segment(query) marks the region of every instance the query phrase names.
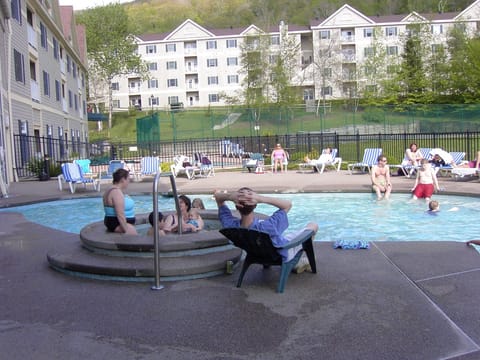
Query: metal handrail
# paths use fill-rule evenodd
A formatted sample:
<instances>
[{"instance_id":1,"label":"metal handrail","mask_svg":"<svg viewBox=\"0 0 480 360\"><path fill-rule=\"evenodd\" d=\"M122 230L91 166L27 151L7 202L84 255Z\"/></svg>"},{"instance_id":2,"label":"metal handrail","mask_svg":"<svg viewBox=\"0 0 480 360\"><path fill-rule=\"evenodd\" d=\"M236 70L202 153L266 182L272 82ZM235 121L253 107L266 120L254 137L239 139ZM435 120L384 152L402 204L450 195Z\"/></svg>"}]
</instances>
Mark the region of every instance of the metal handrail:
<instances>
[{"instance_id":1,"label":"metal handrail","mask_svg":"<svg viewBox=\"0 0 480 360\"><path fill-rule=\"evenodd\" d=\"M160 275L159 252L159 236L158 205L158 184L161 176L163 175L160 173L156 173L153 183L153 210L154 246L154 261L155 283L151 288L153 290L160 290L164 288L164 286L160 285ZM175 200L175 204L178 220L178 233L181 234L182 232L182 217L179 205L175 180L173 174L169 173L170 180L172 188L173 195ZM168 174L164 174L164 176Z\"/></svg>"}]
</instances>

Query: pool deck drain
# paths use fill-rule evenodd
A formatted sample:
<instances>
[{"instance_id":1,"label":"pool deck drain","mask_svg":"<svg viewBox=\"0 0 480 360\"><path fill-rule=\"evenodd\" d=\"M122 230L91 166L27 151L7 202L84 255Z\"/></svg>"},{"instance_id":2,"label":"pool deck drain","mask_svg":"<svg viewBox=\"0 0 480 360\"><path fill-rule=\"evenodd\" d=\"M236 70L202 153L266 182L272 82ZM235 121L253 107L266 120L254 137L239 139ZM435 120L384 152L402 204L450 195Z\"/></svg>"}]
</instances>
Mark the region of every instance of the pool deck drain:
<instances>
[{"instance_id":1,"label":"pool deck drain","mask_svg":"<svg viewBox=\"0 0 480 360\"><path fill-rule=\"evenodd\" d=\"M162 291L151 291L149 284L130 284L71 278L48 268L45 253L79 240L77 235L58 231L26 221L20 214L0 214L0 262L2 271L0 277L0 323L2 356L9 359L48 359L57 358L80 359L130 358L215 359L281 359L292 358L353 359L480 359L480 306L480 253L460 242L377 242L368 250L334 250L330 243L315 243L318 272L290 276L284 294L275 294L279 270L254 268L248 272L240 289L235 288L238 269L233 274L205 279L167 283ZM224 173L217 171L216 177L193 180L178 178L177 187L181 193L212 193L214 189L231 190L247 185L265 192L370 191L369 175L350 175L346 173L300 174L293 171L281 174ZM9 199L0 199L0 207L53 199L100 195L80 188L76 194L60 192L54 181L11 183ZM457 181L439 178L447 194L480 194L479 180ZM413 183L412 179L393 177L394 191L408 192ZM152 182L130 184L130 194L151 193ZM459 224L459 241L463 241L461 227L477 224ZM167 184L161 184L159 189L168 191Z\"/></svg>"}]
</instances>

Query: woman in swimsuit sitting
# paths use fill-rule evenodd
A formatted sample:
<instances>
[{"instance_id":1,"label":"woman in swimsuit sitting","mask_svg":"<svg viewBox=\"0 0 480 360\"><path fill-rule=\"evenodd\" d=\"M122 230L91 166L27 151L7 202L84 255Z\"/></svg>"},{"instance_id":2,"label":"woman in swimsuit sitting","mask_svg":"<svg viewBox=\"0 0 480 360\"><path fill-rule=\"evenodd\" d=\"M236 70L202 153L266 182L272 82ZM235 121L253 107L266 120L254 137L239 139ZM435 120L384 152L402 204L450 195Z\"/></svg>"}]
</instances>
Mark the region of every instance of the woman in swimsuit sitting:
<instances>
[{"instance_id":1,"label":"woman in swimsuit sitting","mask_svg":"<svg viewBox=\"0 0 480 360\"><path fill-rule=\"evenodd\" d=\"M133 199L125 195L124 192L127 188L129 183L129 174L128 170L122 169L118 169L113 174L113 185L104 192L103 199L104 210L105 212L104 223L109 232L123 233L131 235L138 235L134 225L135 224L134 203Z\"/></svg>"},{"instance_id":2,"label":"woman in swimsuit sitting","mask_svg":"<svg viewBox=\"0 0 480 360\"><path fill-rule=\"evenodd\" d=\"M288 157L287 154L280 144L276 144L276 146L271 155L271 160L273 167L273 172L277 172L278 164L280 167L280 171L283 172L283 168L284 162Z\"/></svg>"},{"instance_id":3,"label":"woman in swimsuit sitting","mask_svg":"<svg viewBox=\"0 0 480 360\"><path fill-rule=\"evenodd\" d=\"M185 195L179 195L179 204L182 220L182 230L186 232L195 232L204 229L204 224L203 220L199 214L197 219L196 217L197 226L187 223L189 219L189 212L192 208L191 201L189 197ZM176 213L167 216L164 222L163 230L166 232L178 232L178 216Z\"/></svg>"}]
</instances>

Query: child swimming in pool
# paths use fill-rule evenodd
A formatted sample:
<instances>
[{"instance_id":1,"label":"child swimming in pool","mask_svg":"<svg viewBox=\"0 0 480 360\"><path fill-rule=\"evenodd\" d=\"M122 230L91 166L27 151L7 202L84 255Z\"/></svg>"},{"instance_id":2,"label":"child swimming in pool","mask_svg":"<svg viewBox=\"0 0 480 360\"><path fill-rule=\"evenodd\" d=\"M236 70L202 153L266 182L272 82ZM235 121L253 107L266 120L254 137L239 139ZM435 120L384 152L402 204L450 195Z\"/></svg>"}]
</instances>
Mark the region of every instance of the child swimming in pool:
<instances>
[{"instance_id":1,"label":"child swimming in pool","mask_svg":"<svg viewBox=\"0 0 480 360\"><path fill-rule=\"evenodd\" d=\"M428 203L429 208L427 211L427 212L431 214L435 214L440 211L440 205L438 201L434 200L433 200Z\"/></svg>"}]
</instances>

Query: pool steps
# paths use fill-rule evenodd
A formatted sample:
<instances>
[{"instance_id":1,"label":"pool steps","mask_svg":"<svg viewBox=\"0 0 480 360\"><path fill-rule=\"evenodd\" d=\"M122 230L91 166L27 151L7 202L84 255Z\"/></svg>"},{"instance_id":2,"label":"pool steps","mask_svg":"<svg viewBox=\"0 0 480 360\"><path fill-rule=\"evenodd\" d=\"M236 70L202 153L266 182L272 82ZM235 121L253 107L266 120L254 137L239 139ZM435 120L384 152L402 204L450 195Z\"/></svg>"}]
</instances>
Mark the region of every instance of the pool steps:
<instances>
[{"instance_id":1,"label":"pool steps","mask_svg":"<svg viewBox=\"0 0 480 360\"><path fill-rule=\"evenodd\" d=\"M48 253L47 258L50 266L54 269L69 275L94 279L137 282L142 281L152 282L155 278L154 267L153 237L118 234L106 232L102 221L85 226L81 231L79 241L67 244ZM220 275L225 273L227 269L227 262L232 261L235 267L238 263L242 254L241 250L235 247L217 230L212 230L195 233L173 234L160 237L160 281L172 281L196 279ZM217 220L217 211L205 210L200 214L209 226ZM147 213L137 217L137 223L144 224L147 218Z\"/></svg>"}]
</instances>

